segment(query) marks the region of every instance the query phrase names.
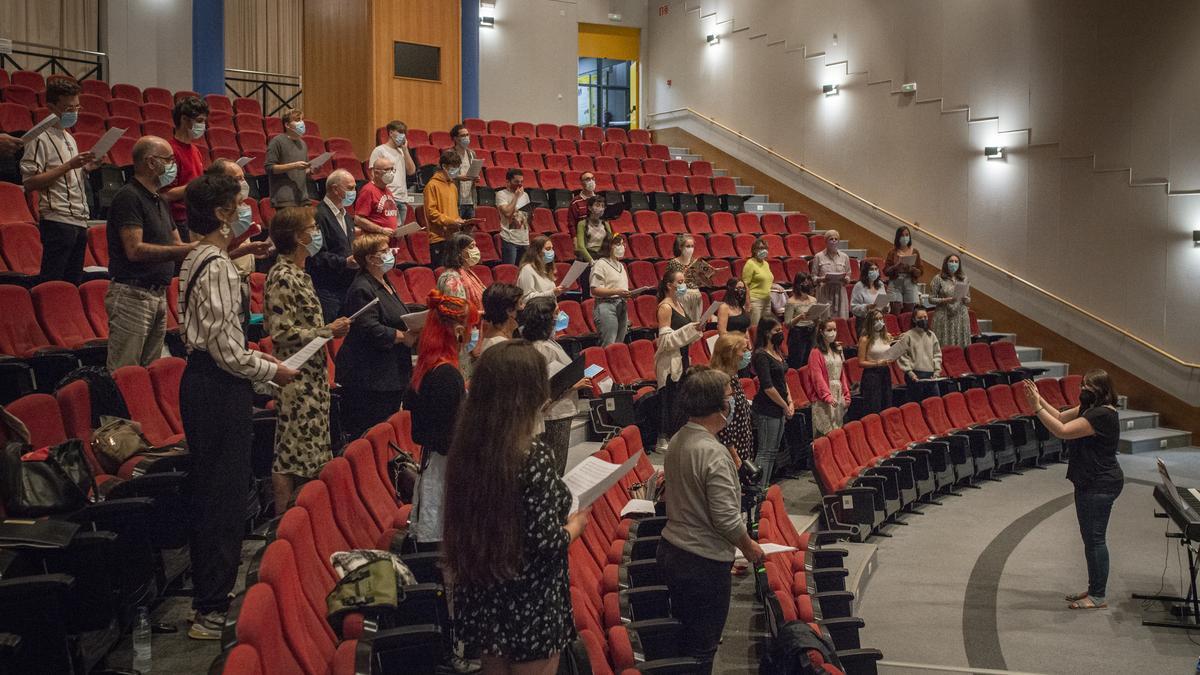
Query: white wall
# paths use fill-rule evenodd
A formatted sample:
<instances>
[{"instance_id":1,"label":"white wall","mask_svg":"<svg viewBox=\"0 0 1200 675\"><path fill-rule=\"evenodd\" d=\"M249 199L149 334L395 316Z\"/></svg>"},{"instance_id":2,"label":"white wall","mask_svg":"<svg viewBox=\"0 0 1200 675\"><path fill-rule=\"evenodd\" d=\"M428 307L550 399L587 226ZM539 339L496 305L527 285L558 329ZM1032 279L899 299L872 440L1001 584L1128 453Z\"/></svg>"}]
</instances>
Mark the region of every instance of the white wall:
<instances>
[{"instance_id":1,"label":"white wall","mask_svg":"<svg viewBox=\"0 0 1200 675\"><path fill-rule=\"evenodd\" d=\"M110 68L109 81L127 83L141 87L158 86L173 90L192 90L192 3L188 0L106 0L101 6L100 26L102 50L108 52Z\"/></svg>"},{"instance_id":2,"label":"white wall","mask_svg":"<svg viewBox=\"0 0 1200 675\"><path fill-rule=\"evenodd\" d=\"M715 118L850 189L1187 360L1200 363L1200 293L1200 249L1191 246L1191 230L1200 228L1200 196L1167 196L1164 187L1129 187L1129 173L1092 171L1131 167L1134 181L1170 179L1173 190L1200 190L1200 89L1194 85L1200 66L1200 4L1161 0L1136 3L956 0L686 0L671 0L669 15L660 18L654 2L643 34L646 56L643 114L687 106ZM1010 149L1006 162L985 161L982 146L999 144ZM826 81L842 84L840 96L826 98L819 91ZM919 83L917 97L893 93L907 80ZM1055 326L1062 316L1029 314L1033 319ZM720 45L705 45L705 34L720 33ZM946 111L969 104L969 113ZM1121 354L1103 354L1119 364Z\"/></svg>"},{"instance_id":3,"label":"white wall","mask_svg":"<svg viewBox=\"0 0 1200 675\"><path fill-rule=\"evenodd\" d=\"M480 113L484 119L498 118L507 120L572 124L577 123L576 92L578 42L578 23L597 23L628 27L643 27L646 16L646 0L615 0L615 5L623 17L620 23L607 21L611 0L497 0L495 28L480 28Z\"/></svg>"}]
</instances>

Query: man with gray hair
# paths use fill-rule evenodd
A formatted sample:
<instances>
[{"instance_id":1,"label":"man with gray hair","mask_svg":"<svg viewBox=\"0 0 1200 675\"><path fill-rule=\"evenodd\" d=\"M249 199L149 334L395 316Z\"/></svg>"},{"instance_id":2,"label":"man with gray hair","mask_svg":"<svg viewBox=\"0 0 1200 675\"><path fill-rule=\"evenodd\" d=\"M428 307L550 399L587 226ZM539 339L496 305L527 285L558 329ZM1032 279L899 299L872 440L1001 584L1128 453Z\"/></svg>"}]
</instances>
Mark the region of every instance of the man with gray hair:
<instances>
[{"instance_id":1,"label":"man with gray hair","mask_svg":"<svg viewBox=\"0 0 1200 675\"><path fill-rule=\"evenodd\" d=\"M339 169L332 172L326 180L326 196L316 207L315 219L322 243L320 250L314 255L308 256L306 266L321 304L324 322L330 323L340 315L341 306L358 266L352 254L355 226L353 216L347 211L356 201L355 181L349 172Z\"/></svg>"},{"instance_id":2,"label":"man with gray hair","mask_svg":"<svg viewBox=\"0 0 1200 675\"><path fill-rule=\"evenodd\" d=\"M384 234L390 236L400 223L398 221L399 210L389 187L394 180L395 168L393 160L384 155L375 158L371 165L369 181L360 191L353 209L354 224L365 233Z\"/></svg>"},{"instance_id":3,"label":"man with gray hair","mask_svg":"<svg viewBox=\"0 0 1200 675\"><path fill-rule=\"evenodd\" d=\"M105 300L109 329L107 367L111 371L126 365L147 366L162 354L166 325L166 292L175 271L175 263L182 260L195 244L182 242L170 214L169 206L158 192L173 179L174 153L168 142L156 136L143 136L135 144L132 151L134 172L129 182L116 193L109 211L106 232L111 280Z\"/></svg>"}]
</instances>

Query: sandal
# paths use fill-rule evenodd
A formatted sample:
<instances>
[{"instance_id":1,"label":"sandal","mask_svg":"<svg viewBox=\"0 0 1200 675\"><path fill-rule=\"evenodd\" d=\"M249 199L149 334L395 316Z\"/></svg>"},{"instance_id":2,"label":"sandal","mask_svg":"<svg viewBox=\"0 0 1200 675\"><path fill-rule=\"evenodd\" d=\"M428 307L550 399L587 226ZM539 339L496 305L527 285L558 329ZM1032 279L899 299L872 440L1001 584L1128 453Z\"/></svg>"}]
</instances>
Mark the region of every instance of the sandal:
<instances>
[{"instance_id":1,"label":"sandal","mask_svg":"<svg viewBox=\"0 0 1200 675\"><path fill-rule=\"evenodd\" d=\"M1090 597L1085 597L1077 601L1073 602L1068 605L1069 609L1075 610L1102 609L1106 609L1108 606L1106 602L1102 602L1098 604Z\"/></svg>"},{"instance_id":2,"label":"sandal","mask_svg":"<svg viewBox=\"0 0 1200 675\"><path fill-rule=\"evenodd\" d=\"M1063 598L1069 602L1075 602L1083 599L1088 597L1088 592L1078 593L1080 594L1067 595Z\"/></svg>"}]
</instances>

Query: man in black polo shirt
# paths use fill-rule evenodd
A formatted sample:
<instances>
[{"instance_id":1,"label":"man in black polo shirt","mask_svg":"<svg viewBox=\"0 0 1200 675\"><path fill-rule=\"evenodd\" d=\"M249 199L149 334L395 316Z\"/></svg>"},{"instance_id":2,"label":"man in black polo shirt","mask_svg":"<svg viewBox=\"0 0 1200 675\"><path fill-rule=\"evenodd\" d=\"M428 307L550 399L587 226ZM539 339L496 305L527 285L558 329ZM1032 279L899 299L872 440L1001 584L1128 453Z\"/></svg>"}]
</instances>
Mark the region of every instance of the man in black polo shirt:
<instances>
[{"instance_id":1,"label":"man in black polo shirt","mask_svg":"<svg viewBox=\"0 0 1200 675\"><path fill-rule=\"evenodd\" d=\"M109 213L106 232L112 281L105 299L109 328L107 367L111 371L126 365L148 365L162 354L166 325L166 291L174 274L175 262L182 260L195 244L182 244L166 203L158 191L173 180L174 173L167 170L175 161L172 147L164 140L154 136L144 136L135 143L133 150L134 176L114 197Z\"/></svg>"}]
</instances>

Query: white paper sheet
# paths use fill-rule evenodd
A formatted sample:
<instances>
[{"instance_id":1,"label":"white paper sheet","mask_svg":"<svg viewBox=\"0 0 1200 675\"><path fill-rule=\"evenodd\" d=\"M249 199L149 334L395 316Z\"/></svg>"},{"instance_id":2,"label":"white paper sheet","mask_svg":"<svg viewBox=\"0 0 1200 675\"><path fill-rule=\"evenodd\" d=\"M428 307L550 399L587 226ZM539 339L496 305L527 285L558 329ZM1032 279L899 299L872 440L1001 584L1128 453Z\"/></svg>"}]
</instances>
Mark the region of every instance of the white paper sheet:
<instances>
[{"instance_id":1,"label":"white paper sheet","mask_svg":"<svg viewBox=\"0 0 1200 675\"><path fill-rule=\"evenodd\" d=\"M765 543L760 545L763 551L767 555L771 555L786 552L796 551L796 548L779 544L769 543ZM746 559L740 550L738 550L735 557L744 560Z\"/></svg>"},{"instance_id":2,"label":"white paper sheet","mask_svg":"<svg viewBox=\"0 0 1200 675\"><path fill-rule=\"evenodd\" d=\"M714 353L716 343L720 336L719 334L715 334L706 339L706 341L708 348L708 352L710 355Z\"/></svg>"},{"instance_id":3,"label":"white paper sheet","mask_svg":"<svg viewBox=\"0 0 1200 675\"><path fill-rule=\"evenodd\" d=\"M309 168L314 171L329 161L333 156L333 152L328 151L319 155L309 162Z\"/></svg>"},{"instance_id":4,"label":"white paper sheet","mask_svg":"<svg viewBox=\"0 0 1200 675\"><path fill-rule=\"evenodd\" d=\"M589 266L589 263L582 261L575 261L569 269L560 285L562 288L570 288Z\"/></svg>"},{"instance_id":5,"label":"white paper sheet","mask_svg":"<svg viewBox=\"0 0 1200 675\"><path fill-rule=\"evenodd\" d=\"M59 118L56 114L51 113L36 124L22 136L20 140L24 144L28 144L57 123Z\"/></svg>"},{"instance_id":6,"label":"white paper sheet","mask_svg":"<svg viewBox=\"0 0 1200 675\"><path fill-rule=\"evenodd\" d=\"M803 313L796 316L792 322L792 326L801 321L817 321L828 315L830 311L830 305L827 303L814 303Z\"/></svg>"},{"instance_id":7,"label":"white paper sheet","mask_svg":"<svg viewBox=\"0 0 1200 675\"><path fill-rule=\"evenodd\" d=\"M235 163L241 168L245 168L254 158L249 156L241 156Z\"/></svg>"},{"instance_id":8,"label":"white paper sheet","mask_svg":"<svg viewBox=\"0 0 1200 675\"><path fill-rule=\"evenodd\" d=\"M897 359L908 351L909 344L907 340L898 340L892 344L884 355L883 360L891 361Z\"/></svg>"},{"instance_id":9,"label":"white paper sheet","mask_svg":"<svg viewBox=\"0 0 1200 675\"><path fill-rule=\"evenodd\" d=\"M120 137L125 133L126 129L113 128L109 128L90 150L97 160L104 156L113 146Z\"/></svg>"},{"instance_id":10,"label":"white paper sheet","mask_svg":"<svg viewBox=\"0 0 1200 675\"><path fill-rule=\"evenodd\" d=\"M607 377L595 381L595 385L599 388L602 393L611 393L614 383L611 377Z\"/></svg>"},{"instance_id":11,"label":"white paper sheet","mask_svg":"<svg viewBox=\"0 0 1200 675\"><path fill-rule=\"evenodd\" d=\"M622 509L619 516L624 517L631 514L642 514L655 515L655 507L654 502L644 499L630 499Z\"/></svg>"},{"instance_id":12,"label":"white paper sheet","mask_svg":"<svg viewBox=\"0 0 1200 675\"><path fill-rule=\"evenodd\" d=\"M714 316L721 303L713 302L709 306L699 318L697 324L703 329Z\"/></svg>"},{"instance_id":13,"label":"white paper sheet","mask_svg":"<svg viewBox=\"0 0 1200 675\"><path fill-rule=\"evenodd\" d=\"M465 178L474 179L478 177L481 171L483 164L483 160L476 159L472 161L465 175Z\"/></svg>"},{"instance_id":14,"label":"white paper sheet","mask_svg":"<svg viewBox=\"0 0 1200 675\"><path fill-rule=\"evenodd\" d=\"M874 306L878 308L886 308L889 304L888 294L882 291L875 299Z\"/></svg>"},{"instance_id":15,"label":"white paper sheet","mask_svg":"<svg viewBox=\"0 0 1200 675\"><path fill-rule=\"evenodd\" d=\"M898 258L900 263L905 265L912 266L916 264L918 256L914 254L915 255L903 255Z\"/></svg>"},{"instance_id":16,"label":"white paper sheet","mask_svg":"<svg viewBox=\"0 0 1200 675\"><path fill-rule=\"evenodd\" d=\"M407 327L407 331L417 331L422 329L426 321L428 314L428 310L424 310L416 313L407 314L401 317Z\"/></svg>"},{"instance_id":17,"label":"white paper sheet","mask_svg":"<svg viewBox=\"0 0 1200 675\"><path fill-rule=\"evenodd\" d=\"M601 366L593 364L584 369L584 376L587 378L593 378L600 374L604 370Z\"/></svg>"},{"instance_id":18,"label":"white paper sheet","mask_svg":"<svg viewBox=\"0 0 1200 675\"><path fill-rule=\"evenodd\" d=\"M574 513L591 505L614 485L636 465L641 454L640 450L623 463L618 465L592 457L586 458L564 476L563 480L572 494L572 504L569 513Z\"/></svg>"},{"instance_id":19,"label":"white paper sheet","mask_svg":"<svg viewBox=\"0 0 1200 675\"><path fill-rule=\"evenodd\" d=\"M353 321L364 312L368 309L372 307L379 302L379 298L377 296L349 317L350 321Z\"/></svg>"},{"instance_id":20,"label":"white paper sheet","mask_svg":"<svg viewBox=\"0 0 1200 675\"><path fill-rule=\"evenodd\" d=\"M287 367L293 369L298 369L310 358L326 344L331 339L326 337L317 337L312 340L299 351L281 363Z\"/></svg>"},{"instance_id":21,"label":"white paper sheet","mask_svg":"<svg viewBox=\"0 0 1200 675\"><path fill-rule=\"evenodd\" d=\"M410 235L421 230L421 227L418 223L414 222L399 227L392 233L391 238L394 239L401 237Z\"/></svg>"},{"instance_id":22,"label":"white paper sheet","mask_svg":"<svg viewBox=\"0 0 1200 675\"><path fill-rule=\"evenodd\" d=\"M969 283L962 281L960 281L955 283L955 289L953 298L960 301L969 296Z\"/></svg>"},{"instance_id":23,"label":"white paper sheet","mask_svg":"<svg viewBox=\"0 0 1200 675\"><path fill-rule=\"evenodd\" d=\"M829 272L824 276L823 283L832 283L843 282L846 278L847 274L844 272Z\"/></svg>"}]
</instances>

